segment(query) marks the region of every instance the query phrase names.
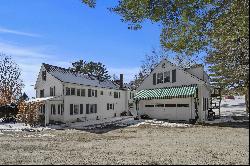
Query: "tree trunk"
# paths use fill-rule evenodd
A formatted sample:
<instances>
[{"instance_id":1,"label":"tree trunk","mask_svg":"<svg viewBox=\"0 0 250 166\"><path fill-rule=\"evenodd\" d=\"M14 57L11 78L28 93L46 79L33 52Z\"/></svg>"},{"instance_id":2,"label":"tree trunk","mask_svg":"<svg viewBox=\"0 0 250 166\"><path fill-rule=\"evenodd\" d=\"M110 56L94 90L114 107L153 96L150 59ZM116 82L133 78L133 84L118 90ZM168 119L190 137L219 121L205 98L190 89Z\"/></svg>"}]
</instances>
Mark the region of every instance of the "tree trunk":
<instances>
[{"instance_id":1,"label":"tree trunk","mask_svg":"<svg viewBox=\"0 0 250 166\"><path fill-rule=\"evenodd\" d=\"M245 96L246 108L246 112L249 113L249 86L247 86L247 91Z\"/></svg>"}]
</instances>

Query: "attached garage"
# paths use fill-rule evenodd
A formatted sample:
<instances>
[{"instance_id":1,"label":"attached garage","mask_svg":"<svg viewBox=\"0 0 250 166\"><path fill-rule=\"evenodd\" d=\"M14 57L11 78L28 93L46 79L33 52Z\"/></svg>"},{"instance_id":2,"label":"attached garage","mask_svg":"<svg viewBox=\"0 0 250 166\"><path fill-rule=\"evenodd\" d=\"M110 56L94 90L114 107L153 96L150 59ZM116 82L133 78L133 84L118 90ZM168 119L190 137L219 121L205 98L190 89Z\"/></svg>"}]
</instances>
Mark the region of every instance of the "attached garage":
<instances>
[{"instance_id":1,"label":"attached garage","mask_svg":"<svg viewBox=\"0 0 250 166\"><path fill-rule=\"evenodd\" d=\"M150 116L152 118L160 119L177 120L184 120L188 121L191 119L195 119L195 100L197 93L197 88L198 87L195 85L190 86L173 87L154 89L142 90L137 93L134 99L135 99L138 106L138 110L139 114L146 114Z\"/></svg>"}]
</instances>

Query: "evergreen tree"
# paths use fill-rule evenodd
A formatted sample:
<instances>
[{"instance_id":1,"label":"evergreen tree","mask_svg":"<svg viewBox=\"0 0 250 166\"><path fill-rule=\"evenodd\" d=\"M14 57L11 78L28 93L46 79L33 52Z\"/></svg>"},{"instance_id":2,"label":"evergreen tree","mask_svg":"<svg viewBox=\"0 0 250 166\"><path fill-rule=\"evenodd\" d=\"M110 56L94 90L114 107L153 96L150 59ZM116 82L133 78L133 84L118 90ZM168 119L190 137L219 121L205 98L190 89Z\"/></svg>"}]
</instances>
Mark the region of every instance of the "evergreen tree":
<instances>
[{"instance_id":1,"label":"evergreen tree","mask_svg":"<svg viewBox=\"0 0 250 166\"><path fill-rule=\"evenodd\" d=\"M72 68L69 69L74 72L78 72L83 74L87 74L89 77L99 79L97 80L102 81L108 80L112 77L108 74L108 72L106 68L102 63L98 62L97 63L92 61L88 62L82 61L84 60L79 60L79 61L72 63Z\"/></svg>"},{"instance_id":2,"label":"evergreen tree","mask_svg":"<svg viewBox=\"0 0 250 166\"><path fill-rule=\"evenodd\" d=\"M247 111L249 112L249 54L249 5L247 1L242 0L240 1L234 1L231 6L231 8L221 15L214 23L214 29L211 33L211 36L213 36L213 50L211 50L206 59L209 64L211 65L209 69L212 74L211 75L212 81L218 86L222 87L224 93L231 93L240 95L245 94L246 98Z\"/></svg>"}]
</instances>

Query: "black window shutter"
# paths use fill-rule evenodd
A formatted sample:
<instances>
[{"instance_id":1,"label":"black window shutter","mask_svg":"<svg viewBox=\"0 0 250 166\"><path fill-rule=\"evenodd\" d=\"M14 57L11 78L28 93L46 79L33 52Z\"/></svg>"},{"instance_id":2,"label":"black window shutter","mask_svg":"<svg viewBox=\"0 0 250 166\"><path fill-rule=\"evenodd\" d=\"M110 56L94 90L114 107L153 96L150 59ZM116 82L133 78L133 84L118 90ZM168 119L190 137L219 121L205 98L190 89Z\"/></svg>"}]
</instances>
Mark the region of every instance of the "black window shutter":
<instances>
[{"instance_id":1,"label":"black window shutter","mask_svg":"<svg viewBox=\"0 0 250 166\"><path fill-rule=\"evenodd\" d=\"M80 104L80 114L83 114L83 104Z\"/></svg>"},{"instance_id":2,"label":"black window shutter","mask_svg":"<svg viewBox=\"0 0 250 166\"><path fill-rule=\"evenodd\" d=\"M114 109L114 103L113 105L113 111Z\"/></svg>"},{"instance_id":3,"label":"black window shutter","mask_svg":"<svg viewBox=\"0 0 250 166\"><path fill-rule=\"evenodd\" d=\"M97 104L95 104L95 113L97 113Z\"/></svg>"},{"instance_id":4,"label":"black window shutter","mask_svg":"<svg viewBox=\"0 0 250 166\"><path fill-rule=\"evenodd\" d=\"M58 113L59 115L61 110L60 109L60 103L58 106Z\"/></svg>"},{"instance_id":5,"label":"black window shutter","mask_svg":"<svg viewBox=\"0 0 250 166\"><path fill-rule=\"evenodd\" d=\"M95 97L97 97L97 90L95 90Z\"/></svg>"},{"instance_id":6,"label":"black window shutter","mask_svg":"<svg viewBox=\"0 0 250 166\"><path fill-rule=\"evenodd\" d=\"M70 115L73 115L73 104L70 104Z\"/></svg>"},{"instance_id":7,"label":"black window shutter","mask_svg":"<svg viewBox=\"0 0 250 166\"><path fill-rule=\"evenodd\" d=\"M174 70L172 70L172 81L173 83L176 82L176 69Z\"/></svg>"},{"instance_id":8,"label":"black window shutter","mask_svg":"<svg viewBox=\"0 0 250 166\"><path fill-rule=\"evenodd\" d=\"M88 97L91 97L92 93L91 95L91 89L88 89Z\"/></svg>"},{"instance_id":9,"label":"black window shutter","mask_svg":"<svg viewBox=\"0 0 250 166\"><path fill-rule=\"evenodd\" d=\"M107 110L109 110L109 103L107 103Z\"/></svg>"},{"instance_id":10,"label":"black window shutter","mask_svg":"<svg viewBox=\"0 0 250 166\"><path fill-rule=\"evenodd\" d=\"M86 114L89 114L89 104L86 104Z\"/></svg>"},{"instance_id":11,"label":"black window shutter","mask_svg":"<svg viewBox=\"0 0 250 166\"><path fill-rule=\"evenodd\" d=\"M156 85L156 73L154 73L153 76L153 85Z\"/></svg>"}]
</instances>

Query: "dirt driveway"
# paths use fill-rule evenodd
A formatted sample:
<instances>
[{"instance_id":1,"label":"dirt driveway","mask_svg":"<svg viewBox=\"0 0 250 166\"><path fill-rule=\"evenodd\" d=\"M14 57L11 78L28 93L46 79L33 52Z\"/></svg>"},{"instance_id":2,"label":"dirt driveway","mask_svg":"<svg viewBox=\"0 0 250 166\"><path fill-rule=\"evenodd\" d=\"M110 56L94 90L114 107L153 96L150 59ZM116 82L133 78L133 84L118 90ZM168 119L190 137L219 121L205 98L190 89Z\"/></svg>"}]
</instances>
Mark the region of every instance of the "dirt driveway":
<instances>
[{"instance_id":1,"label":"dirt driveway","mask_svg":"<svg viewBox=\"0 0 250 166\"><path fill-rule=\"evenodd\" d=\"M249 123L242 126L231 126L227 127L219 126L196 126L185 128L174 128L151 126L130 127L115 129L107 129L87 131L71 130L53 130L34 133L26 132L0 132L0 164L206 164L228 164L232 165L237 164L249 164Z\"/></svg>"}]
</instances>

